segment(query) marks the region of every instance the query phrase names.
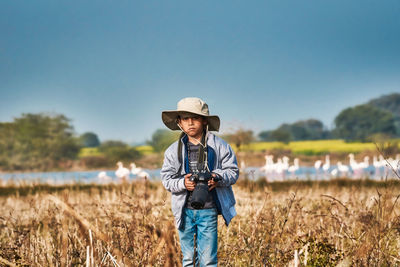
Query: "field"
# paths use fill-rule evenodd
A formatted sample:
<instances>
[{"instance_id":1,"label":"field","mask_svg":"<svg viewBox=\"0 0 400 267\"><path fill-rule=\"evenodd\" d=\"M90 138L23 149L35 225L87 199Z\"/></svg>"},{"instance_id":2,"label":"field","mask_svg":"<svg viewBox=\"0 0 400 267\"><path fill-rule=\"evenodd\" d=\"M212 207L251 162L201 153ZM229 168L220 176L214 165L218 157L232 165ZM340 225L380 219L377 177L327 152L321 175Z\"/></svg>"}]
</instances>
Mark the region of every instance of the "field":
<instances>
[{"instance_id":1,"label":"field","mask_svg":"<svg viewBox=\"0 0 400 267\"><path fill-rule=\"evenodd\" d=\"M241 149L244 151L251 151L256 152L260 151L281 150L291 151L295 155L320 155L330 153L357 153L365 151L375 151L376 147L374 143L359 143L357 142L347 143L343 140L316 140L312 141L294 141L287 144L280 142L255 142L245 146Z\"/></svg>"},{"instance_id":2,"label":"field","mask_svg":"<svg viewBox=\"0 0 400 267\"><path fill-rule=\"evenodd\" d=\"M267 184L262 180L255 182L243 180L234 186L238 214L227 228L219 217L219 265L224 266L294 266L296 253L299 266L386 266L400 265L400 220L398 202L400 191L400 183L396 181L384 182L338 180L321 182L286 182ZM73 185L62 187L54 187L45 185L29 186L9 186L0 188L0 266L118 266L179 266L181 254L170 208L169 194L159 182L139 182L134 184L116 185Z\"/></svg>"},{"instance_id":3,"label":"field","mask_svg":"<svg viewBox=\"0 0 400 267\"><path fill-rule=\"evenodd\" d=\"M376 151L376 147L374 143L368 142L363 143L359 142L354 142L348 143L343 140L333 139L335 140L321 140L299 141L293 141L286 144L281 142L253 142L247 145L241 146L241 151L248 152L262 152L274 150L289 150L296 155L319 155L329 153L358 153L366 151ZM82 148L79 155L80 157L101 155L97 148ZM155 153L151 146L146 145L142 146L136 146L135 148L144 155ZM400 141L395 139L390 142L397 143ZM237 150L234 144L231 144L234 149ZM400 144L397 145L400 149Z\"/></svg>"}]
</instances>

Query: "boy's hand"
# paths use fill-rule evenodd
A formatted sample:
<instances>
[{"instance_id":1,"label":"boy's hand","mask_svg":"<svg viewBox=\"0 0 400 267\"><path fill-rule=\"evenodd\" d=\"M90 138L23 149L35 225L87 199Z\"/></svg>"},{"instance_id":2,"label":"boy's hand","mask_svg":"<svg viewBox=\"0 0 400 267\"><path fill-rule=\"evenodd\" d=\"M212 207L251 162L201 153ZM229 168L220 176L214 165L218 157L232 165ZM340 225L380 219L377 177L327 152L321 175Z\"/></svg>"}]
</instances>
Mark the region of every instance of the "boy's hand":
<instances>
[{"instance_id":1,"label":"boy's hand","mask_svg":"<svg viewBox=\"0 0 400 267\"><path fill-rule=\"evenodd\" d=\"M208 181L209 191L210 191L215 188L218 184L218 182L214 181L214 179L212 179ZM212 173L211 176L214 178L216 177L216 174Z\"/></svg>"},{"instance_id":2,"label":"boy's hand","mask_svg":"<svg viewBox=\"0 0 400 267\"><path fill-rule=\"evenodd\" d=\"M185 181L184 182L185 186L188 191L193 191L196 185L196 183L192 181L190 181L190 178L192 174L188 173L190 174L186 174L184 177Z\"/></svg>"}]
</instances>

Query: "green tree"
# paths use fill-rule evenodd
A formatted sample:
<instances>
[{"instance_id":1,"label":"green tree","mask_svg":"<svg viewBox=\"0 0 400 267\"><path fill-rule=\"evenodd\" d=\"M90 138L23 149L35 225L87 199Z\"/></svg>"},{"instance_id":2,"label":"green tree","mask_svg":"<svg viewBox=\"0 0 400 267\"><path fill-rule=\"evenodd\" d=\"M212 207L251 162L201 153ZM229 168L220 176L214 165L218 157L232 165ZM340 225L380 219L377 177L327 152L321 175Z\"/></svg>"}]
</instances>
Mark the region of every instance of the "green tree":
<instances>
[{"instance_id":1,"label":"green tree","mask_svg":"<svg viewBox=\"0 0 400 267\"><path fill-rule=\"evenodd\" d=\"M241 129L239 129L233 133L229 134L227 134L223 137L229 142L235 144L238 150L240 150L241 146L244 145L248 144L253 141L254 141L254 136L253 131L240 128Z\"/></svg>"},{"instance_id":2,"label":"green tree","mask_svg":"<svg viewBox=\"0 0 400 267\"><path fill-rule=\"evenodd\" d=\"M47 114L43 113L37 114L31 114L27 113L16 119L11 123L3 123L0 129L1 142L0 147L2 148L0 153L2 168L15 170L32 169L48 170L59 167L61 163L76 158L80 148L77 140L74 136L74 131L69 119L63 115L57 114Z\"/></svg>"},{"instance_id":3,"label":"green tree","mask_svg":"<svg viewBox=\"0 0 400 267\"><path fill-rule=\"evenodd\" d=\"M324 126L322 122L318 120L314 119L307 119L309 120L304 120L298 121L292 124L290 128L291 134L293 138L293 140L317 140L324 139L327 137L328 133L325 129L324 131Z\"/></svg>"},{"instance_id":4,"label":"green tree","mask_svg":"<svg viewBox=\"0 0 400 267\"><path fill-rule=\"evenodd\" d=\"M272 137L271 136L272 131L270 130L266 131L263 131L258 134L258 136L259 140L264 141L273 141Z\"/></svg>"},{"instance_id":5,"label":"green tree","mask_svg":"<svg viewBox=\"0 0 400 267\"><path fill-rule=\"evenodd\" d=\"M342 111L335 119L335 126L334 133L337 137L353 141L365 141L370 136L374 134L381 133L386 134L390 136L395 134L396 130L394 124L394 120L392 114L386 111L384 111L368 104L366 104L348 108Z\"/></svg>"},{"instance_id":6,"label":"green tree","mask_svg":"<svg viewBox=\"0 0 400 267\"><path fill-rule=\"evenodd\" d=\"M3 168L8 169L9 167L15 159L15 153L13 153L16 141L15 140L16 133L15 132L15 127L14 123L0 123L0 167Z\"/></svg>"},{"instance_id":7,"label":"green tree","mask_svg":"<svg viewBox=\"0 0 400 267\"><path fill-rule=\"evenodd\" d=\"M80 140L83 147L98 147L100 144L100 142L97 135L95 133L91 132L86 132L80 136Z\"/></svg>"},{"instance_id":8,"label":"green tree","mask_svg":"<svg viewBox=\"0 0 400 267\"><path fill-rule=\"evenodd\" d=\"M147 143L153 147L154 151L158 152L162 152L163 151L179 138L180 132L176 132L164 129L157 129L153 134L151 140L147 142Z\"/></svg>"},{"instance_id":9,"label":"green tree","mask_svg":"<svg viewBox=\"0 0 400 267\"><path fill-rule=\"evenodd\" d=\"M330 137L330 132L324 128L323 122L315 119L309 119L307 120L302 120L289 124L285 123L281 125L276 129L271 131L263 131L258 135L261 141L280 141L287 142L291 140L314 140L325 139Z\"/></svg>"},{"instance_id":10,"label":"green tree","mask_svg":"<svg viewBox=\"0 0 400 267\"><path fill-rule=\"evenodd\" d=\"M279 128L271 132L271 136L272 140L273 140L285 143L289 143L291 139L291 135L289 131L283 128Z\"/></svg>"},{"instance_id":11,"label":"green tree","mask_svg":"<svg viewBox=\"0 0 400 267\"><path fill-rule=\"evenodd\" d=\"M375 107L385 111L389 112L393 115L395 127L396 127L396 135L400 137L400 93L392 93L394 94L384 95L378 98L371 100L367 103Z\"/></svg>"}]
</instances>

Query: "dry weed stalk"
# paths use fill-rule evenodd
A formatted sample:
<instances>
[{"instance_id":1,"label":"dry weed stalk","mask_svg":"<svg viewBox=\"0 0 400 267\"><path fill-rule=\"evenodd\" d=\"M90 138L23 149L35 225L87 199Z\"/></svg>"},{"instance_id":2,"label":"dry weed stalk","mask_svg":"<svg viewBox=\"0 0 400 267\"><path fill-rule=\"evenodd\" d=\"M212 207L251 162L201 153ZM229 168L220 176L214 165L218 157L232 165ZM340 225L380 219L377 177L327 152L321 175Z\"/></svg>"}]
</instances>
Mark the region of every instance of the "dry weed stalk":
<instances>
[{"instance_id":1,"label":"dry weed stalk","mask_svg":"<svg viewBox=\"0 0 400 267\"><path fill-rule=\"evenodd\" d=\"M289 265L294 259L294 254L297 249L299 266L334 266L338 264L345 266L398 265L400 246L400 220L398 203L399 195L392 193L400 187L400 183L375 183L381 187L361 185L353 181L344 187L334 183L325 188L317 183L301 187L296 183L277 191L279 185L260 187L256 184L249 186L234 185L238 214L227 229L219 217L219 262L221 266L276 266ZM89 262L91 266L115 266L124 264L128 266L180 266L181 256L178 240L165 190L160 183L147 182L130 185L95 187L88 190L69 189L68 193L37 193L32 195L0 197L0 257L17 266L48 266L49 262L55 266L82 266Z\"/></svg>"}]
</instances>

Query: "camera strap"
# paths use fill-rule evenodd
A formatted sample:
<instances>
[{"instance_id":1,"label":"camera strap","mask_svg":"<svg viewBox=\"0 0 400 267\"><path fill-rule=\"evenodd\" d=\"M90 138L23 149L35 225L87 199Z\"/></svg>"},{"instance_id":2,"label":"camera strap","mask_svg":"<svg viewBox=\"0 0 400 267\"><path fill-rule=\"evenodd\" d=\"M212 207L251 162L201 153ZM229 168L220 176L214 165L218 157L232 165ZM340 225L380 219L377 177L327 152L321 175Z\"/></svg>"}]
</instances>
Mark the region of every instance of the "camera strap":
<instances>
[{"instance_id":1,"label":"camera strap","mask_svg":"<svg viewBox=\"0 0 400 267\"><path fill-rule=\"evenodd\" d=\"M206 132L203 132L202 139L201 137L201 142L199 149L198 166L202 166L203 170L206 170L207 168L207 145L205 142L206 137ZM202 145L201 144L204 144L204 146Z\"/></svg>"},{"instance_id":2,"label":"camera strap","mask_svg":"<svg viewBox=\"0 0 400 267\"><path fill-rule=\"evenodd\" d=\"M202 163L204 170L211 171L209 170L208 161L208 150L206 140L207 131L204 131L203 135L201 139L201 143L199 149L198 165ZM186 135L183 131L180 135L178 142L177 155L178 156L179 168L177 174L179 176L181 172L183 163L182 154L182 138Z\"/></svg>"}]
</instances>

